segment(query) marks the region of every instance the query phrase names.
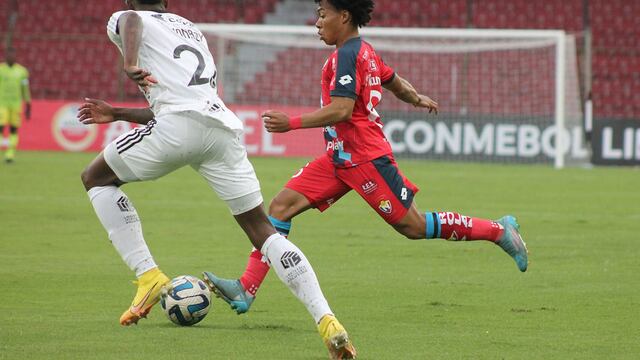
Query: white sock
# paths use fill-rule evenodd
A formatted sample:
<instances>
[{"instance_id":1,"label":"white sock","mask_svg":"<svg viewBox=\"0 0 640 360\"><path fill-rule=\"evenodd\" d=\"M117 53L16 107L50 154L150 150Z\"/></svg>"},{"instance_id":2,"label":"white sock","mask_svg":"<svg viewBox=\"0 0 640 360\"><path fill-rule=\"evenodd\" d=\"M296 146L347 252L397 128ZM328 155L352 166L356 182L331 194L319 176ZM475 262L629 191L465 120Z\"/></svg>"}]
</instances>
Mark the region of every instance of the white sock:
<instances>
[{"instance_id":1,"label":"white sock","mask_svg":"<svg viewBox=\"0 0 640 360\"><path fill-rule=\"evenodd\" d=\"M268 258L272 268L280 279L306 307L309 312L317 324L325 314L333 314L322 292L313 268L301 250L280 234L277 233L270 236L265 242L261 250L262 254Z\"/></svg>"},{"instance_id":2,"label":"white sock","mask_svg":"<svg viewBox=\"0 0 640 360\"><path fill-rule=\"evenodd\" d=\"M88 192L89 198L99 219L106 230L112 243L126 264L135 272L137 277L147 271L157 267L144 239L142 232L141 224L136 210L123 192L117 186L106 186L102 187L93 187Z\"/></svg>"}]
</instances>

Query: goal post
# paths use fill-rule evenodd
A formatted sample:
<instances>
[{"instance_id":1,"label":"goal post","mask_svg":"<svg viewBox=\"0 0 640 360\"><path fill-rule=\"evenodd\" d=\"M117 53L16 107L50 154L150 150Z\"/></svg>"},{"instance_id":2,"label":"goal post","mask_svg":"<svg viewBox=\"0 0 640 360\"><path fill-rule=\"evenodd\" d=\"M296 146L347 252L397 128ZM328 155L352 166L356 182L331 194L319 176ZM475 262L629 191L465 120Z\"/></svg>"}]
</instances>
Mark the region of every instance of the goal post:
<instances>
[{"instance_id":1,"label":"goal post","mask_svg":"<svg viewBox=\"0 0 640 360\"><path fill-rule=\"evenodd\" d=\"M440 115L434 116L399 101L387 91L377 109L385 124L384 130L397 156L406 158L513 163L547 163L559 168L588 163L588 153L584 147L584 135L580 97L575 37L559 30L445 29L367 27L361 30L362 35L397 73L408 80L421 92L437 100L440 106ZM218 67L218 81L224 100L232 107L283 107L291 111L317 108L320 103L320 80L322 65L334 49L319 41L316 27L227 24L197 24L207 37ZM300 149L311 144L306 136L286 140L301 142Z\"/></svg>"}]
</instances>

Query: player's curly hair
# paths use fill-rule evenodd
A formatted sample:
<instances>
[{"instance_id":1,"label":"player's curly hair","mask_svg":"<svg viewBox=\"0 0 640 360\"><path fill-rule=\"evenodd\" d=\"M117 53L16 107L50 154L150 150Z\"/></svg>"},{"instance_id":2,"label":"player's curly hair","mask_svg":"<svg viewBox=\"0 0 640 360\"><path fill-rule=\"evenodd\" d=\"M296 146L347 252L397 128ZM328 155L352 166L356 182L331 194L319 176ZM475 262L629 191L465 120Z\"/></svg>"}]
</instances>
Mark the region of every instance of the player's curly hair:
<instances>
[{"instance_id":1,"label":"player's curly hair","mask_svg":"<svg viewBox=\"0 0 640 360\"><path fill-rule=\"evenodd\" d=\"M374 1L372 0L327 0L330 4L338 10L344 10L348 11L351 15L353 24L358 27L362 27L367 25L371 19L371 14L375 6ZM319 4L322 0L315 0L315 2Z\"/></svg>"}]
</instances>

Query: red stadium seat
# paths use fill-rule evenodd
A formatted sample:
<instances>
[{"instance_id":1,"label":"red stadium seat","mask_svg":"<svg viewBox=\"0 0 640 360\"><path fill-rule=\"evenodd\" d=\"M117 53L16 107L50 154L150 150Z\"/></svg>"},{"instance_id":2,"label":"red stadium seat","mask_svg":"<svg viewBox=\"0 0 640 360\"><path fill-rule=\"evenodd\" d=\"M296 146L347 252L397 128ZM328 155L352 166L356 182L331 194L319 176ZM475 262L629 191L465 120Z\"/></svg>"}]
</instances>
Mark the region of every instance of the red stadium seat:
<instances>
[{"instance_id":1,"label":"red stadium seat","mask_svg":"<svg viewBox=\"0 0 640 360\"><path fill-rule=\"evenodd\" d=\"M106 25L109 17L113 12L124 9L122 1L84 1L80 10L77 0L60 0L53 2L46 2L38 0L20 0L19 5L19 20L16 26L14 43L17 48L19 61L30 70L33 96L37 98L66 99L78 99L84 96L91 96L112 99L121 98L120 94L124 94L124 99L141 99L138 89L127 81L120 81L119 56L117 50L106 37ZM260 23L267 12L272 11L278 0L245 1L242 9L236 0L190 0L189 2L181 1L170 2L171 10L186 17L195 22L235 22ZM0 1L0 24L7 24L9 10L7 1ZM74 68L84 69L73 76L71 75ZM123 92L118 90L121 86L119 82L125 83Z\"/></svg>"},{"instance_id":2,"label":"red stadium seat","mask_svg":"<svg viewBox=\"0 0 640 360\"><path fill-rule=\"evenodd\" d=\"M33 96L37 98L78 98L86 95L109 98L140 99L137 88L121 78L118 52L105 36L105 25L111 13L123 8L122 1L85 1L78 10L78 0L60 0L53 2L34 0L20 0L18 4L19 16L15 32L15 42L19 59L31 72ZM561 29L577 33L583 29L583 0L431 0L427 1L395 0L377 2L372 26L417 27L457 27L539 29ZM595 116L640 118L640 5L640 1L618 0L589 0L589 10L593 34L594 55L593 64L593 94ZM444 83L429 81L430 74L451 72L453 68L462 66L456 58L445 56L425 56L421 55L384 58L404 75L436 94L445 94L442 104L445 111L458 111L460 107L489 112L508 112L525 105L513 89L526 93L527 89L538 89L546 82L525 78L515 85L507 77L499 84L487 84L481 80L480 68L486 66L480 58L469 62L468 77L467 90L461 91L462 84ZM310 52L291 50L295 54L284 61L270 64L246 84L237 96L241 101L267 103L282 99L291 104L317 106L320 97L317 87L303 86L309 74L287 72L292 67L289 62L301 57L310 64L321 64L328 54L326 50ZM190 0L170 2L171 10L197 22L262 23L267 13L273 10L278 0L237 1L233 0ZM271 98L260 88L269 73L284 74L275 85L279 92ZM0 1L0 24L7 24L9 11L7 1ZM387 97L383 106L394 109L404 105ZM73 78L69 69L84 68L83 74ZM553 99L542 99L545 108ZM506 56L504 61L515 61L515 57ZM453 94L454 89L467 94ZM499 68L482 70L497 72ZM534 107L531 111L541 111Z\"/></svg>"}]
</instances>

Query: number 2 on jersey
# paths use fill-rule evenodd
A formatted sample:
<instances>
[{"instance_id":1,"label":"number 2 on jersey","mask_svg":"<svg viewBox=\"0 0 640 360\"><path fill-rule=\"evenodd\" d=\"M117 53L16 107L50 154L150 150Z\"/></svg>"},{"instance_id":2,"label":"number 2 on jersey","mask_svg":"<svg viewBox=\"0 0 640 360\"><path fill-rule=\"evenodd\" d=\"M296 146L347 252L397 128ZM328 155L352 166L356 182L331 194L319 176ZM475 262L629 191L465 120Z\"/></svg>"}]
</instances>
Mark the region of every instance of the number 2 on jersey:
<instances>
[{"instance_id":1,"label":"number 2 on jersey","mask_svg":"<svg viewBox=\"0 0 640 360\"><path fill-rule=\"evenodd\" d=\"M216 88L216 78L217 72L215 72L211 78L201 77L206 65L203 55L195 48L189 45L183 44L175 48L173 54L174 59L177 59L181 58L182 53L186 51L194 54L198 61L198 65L188 85L189 86L193 86L207 84L207 83L211 85L211 87Z\"/></svg>"}]
</instances>

